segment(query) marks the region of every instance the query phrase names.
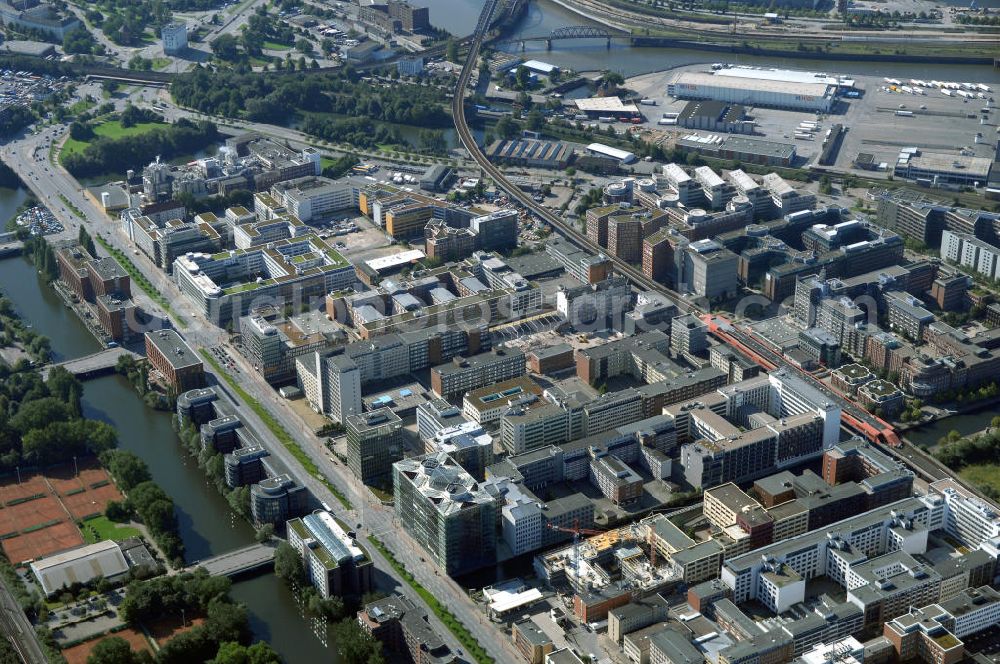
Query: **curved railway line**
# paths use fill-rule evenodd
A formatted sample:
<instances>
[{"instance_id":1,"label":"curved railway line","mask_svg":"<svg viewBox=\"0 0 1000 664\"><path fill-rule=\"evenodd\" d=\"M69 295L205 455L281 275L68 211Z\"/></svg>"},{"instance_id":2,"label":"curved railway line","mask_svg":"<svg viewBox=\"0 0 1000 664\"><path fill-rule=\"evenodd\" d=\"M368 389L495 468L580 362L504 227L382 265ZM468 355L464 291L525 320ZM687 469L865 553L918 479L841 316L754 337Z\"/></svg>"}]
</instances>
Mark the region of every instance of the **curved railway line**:
<instances>
[{"instance_id":1,"label":"curved railway line","mask_svg":"<svg viewBox=\"0 0 1000 664\"><path fill-rule=\"evenodd\" d=\"M649 278L631 264L609 254L616 272L628 278L633 284L662 295L675 304L680 312L696 314L709 323L710 331L723 342L738 348L769 369L785 367L793 371L842 406L843 426L862 436L912 468L928 481L950 476L951 471L917 447L901 439L890 424L864 410L813 376L790 366L777 354L724 318L710 313ZM465 96L490 19L500 0L489 0L484 7L475 33L470 37L468 54L458 79L452 101L452 112L457 134L463 145L482 170L509 196L531 213L547 223L569 242L586 251L608 255L604 249L579 233L557 215L539 204L506 177L504 173L490 162L477 144L468 124L465 113Z\"/></svg>"}]
</instances>

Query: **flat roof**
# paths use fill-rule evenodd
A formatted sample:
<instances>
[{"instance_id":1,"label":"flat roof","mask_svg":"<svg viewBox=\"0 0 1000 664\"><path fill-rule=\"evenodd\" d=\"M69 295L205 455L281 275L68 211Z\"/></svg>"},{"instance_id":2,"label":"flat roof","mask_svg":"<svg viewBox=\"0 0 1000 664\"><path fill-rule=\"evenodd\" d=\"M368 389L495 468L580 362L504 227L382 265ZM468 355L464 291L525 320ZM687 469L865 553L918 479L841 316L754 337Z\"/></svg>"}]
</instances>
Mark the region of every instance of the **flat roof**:
<instances>
[{"instance_id":1,"label":"flat roof","mask_svg":"<svg viewBox=\"0 0 1000 664\"><path fill-rule=\"evenodd\" d=\"M422 259L427 255L421 250L417 249L413 249L386 256L372 259L365 261L368 266L374 270L379 271L408 264Z\"/></svg>"},{"instance_id":2,"label":"flat roof","mask_svg":"<svg viewBox=\"0 0 1000 664\"><path fill-rule=\"evenodd\" d=\"M678 85L727 88L744 91L755 91L802 96L824 97L831 96L835 85L825 82L800 82L784 80L735 76L728 76L720 73L692 72L681 72L673 82Z\"/></svg>"},{"instance_id":3,"label":"flat roof","mask_svg":"<svg viewBox=\"0 0 1000 664\"><path fill-rule=\"evenodd\" d=\"M580 111L601 112L617 112L621 113L630 112L638 112L636 105L631 103L623 103L619 97L593 97L595 98L578 99L574 101L577 107Z\"/></svg>"},{"instance_id":4,"label":"flat roof","mask_svg":"<svg viewBox=\"0 0 1000 664\"><path fill-rule=\"evenodd\" d=\"M176 331L169 329L163 329L147 332L145 336L147 340L153 344L174 369L203 364L198 356Z\"/></svg>"},{"instance_id":5,"label":"flat roof","mask_svg":"<svg viewBox=\"0 0 1000 664\"><path fill-rule=\"evenodd\" d=\"M947 173L958 173L975 177L981 177L985 180L989 173L993 162L990 158L927 152L922 152L917 156L910 156L908 168Z\"/></svg>"},{"instance_id":6,"label":"flat roof","mask_svg":"<svg viewBox=\"0 0 1000 664\"><path fill-rule=\"evenodd\" d=\"M591 143L586 148L588 151L611 157L619 160L625 162L631 161L635 159L634 153L624 150L616 148L599 143Z\"/></svg>"}]
</instances>

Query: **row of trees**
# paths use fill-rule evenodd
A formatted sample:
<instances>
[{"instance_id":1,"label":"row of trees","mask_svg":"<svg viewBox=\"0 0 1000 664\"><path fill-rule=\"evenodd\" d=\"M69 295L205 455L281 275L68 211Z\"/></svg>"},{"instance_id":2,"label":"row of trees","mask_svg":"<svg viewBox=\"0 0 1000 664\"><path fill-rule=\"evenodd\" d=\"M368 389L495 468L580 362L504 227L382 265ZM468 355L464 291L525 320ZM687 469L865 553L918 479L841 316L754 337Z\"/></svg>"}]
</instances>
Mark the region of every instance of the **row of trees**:
<instances>
[{"instance_id":1,"label":"row of trees","mask_svg":"<svg viewBox=\"0 0 1000 664\"><path fill-rule=\"evenodd\" d=\"M118 173L130 169L142 169L155 154L167 159L192 153L218 140L218 131L215 124L205 121L193 122L181 118L175 124L150 130L144 133L116 139L101 137L88 144L85 150L63 156L62 161L67 170L78 177L85 177L113 172Z\"/></svg>"}]
</instances>

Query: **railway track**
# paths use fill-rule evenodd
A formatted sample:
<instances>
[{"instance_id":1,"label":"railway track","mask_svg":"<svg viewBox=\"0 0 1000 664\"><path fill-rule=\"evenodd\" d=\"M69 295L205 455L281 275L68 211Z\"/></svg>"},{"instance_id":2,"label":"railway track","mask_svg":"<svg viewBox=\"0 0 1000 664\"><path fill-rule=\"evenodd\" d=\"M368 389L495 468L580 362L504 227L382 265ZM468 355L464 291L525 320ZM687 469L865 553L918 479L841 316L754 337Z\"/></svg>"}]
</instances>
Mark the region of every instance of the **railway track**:
<instances>
[{"instance_id":1,"label":"railway track","mask_svg":"<svg viewBox=\"0 0 1000 664\"><path fill-rule=\"evenodd\" d=\"M460 74L452 101L452 113L457 133L463 145L484 172L506 193L534 215L548 223L568 241L580 248L595 254L606 254L606 250L577 233L572 227L546 208L538 204L526 193L508 179L500 169L490 163L479 147L468 125L465 113L465 93L485 36L483 26L489 23L490 17L498 2L493 0L485 6L475 33L470 38L468 55ZM695 311L702 312L695 305L682 299L678 294L667 290L630 264L614 256L609 255L617 273L628 278L631 282L645 289L659 293L675 304L681 312Z\"/></svg>"}]
</instances>

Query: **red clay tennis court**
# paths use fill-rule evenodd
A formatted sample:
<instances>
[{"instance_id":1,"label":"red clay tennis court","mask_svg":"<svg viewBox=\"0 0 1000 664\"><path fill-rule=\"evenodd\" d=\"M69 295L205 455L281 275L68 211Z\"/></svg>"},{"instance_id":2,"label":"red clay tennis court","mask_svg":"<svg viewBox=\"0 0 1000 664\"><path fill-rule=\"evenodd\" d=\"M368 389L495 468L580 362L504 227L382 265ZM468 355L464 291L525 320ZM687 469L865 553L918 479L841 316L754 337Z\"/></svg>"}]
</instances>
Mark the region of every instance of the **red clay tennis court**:
<instances>
[{"instance_id":1,"label":"red clay tennis court","mask_svg":"<svg viewBox=\"0 0 1000 664\"><path fill-rule=\"evenodd\" d=\"M76 645L61 651L69 664L86 664L88 658L94 647L107 636L102 636ZM144 635L132 628L127 628L108 635L125 639L135 651L145 650L149 651L150 647L147 639Z\"/></svg>"},{"instance_id":2,"label":"red clay tennis court","mask_svg":"<svg viewBox=\"0 0 1000 664\"><path fill-rule=\"evenodd\" d=\"M47 479L75 520L83 520L88 517L103 513L108 503L114 500L122 500L123 496L113 484L107 472L98 466L95 460L80 463L78 478L71 463L46 472Z\"/></svg>"},{"instance_id":3,"label":"red clay tennis court","mask_svg":"<svg viewBox=\"0 0 1000 664\"><path fill-rule=\"evenodd\" d=\"M3 550L8 559L15 564L29 560L33 560L75 547L83 545L84 539L75 524L68 520L64 520L59 523L26 533L2 541Z\"/></svg>"},{"instance_id":4,"label":"red clay tennis court","mask_svg":"<svg viewBox=\"0 0 1000 664\"><path fill-rule=\"evenodd\" d=\"M20 484L16 476L0 479L0 545L8 559L15 563L48 555L83 544L84 540L75 523L90 516L103 513L109 501L123 499L122 495L112 483L108 474L95 459L78 460L79 474L72 463L50 469L43 475L22 475Z\"/></svg>"}]
</instances>

